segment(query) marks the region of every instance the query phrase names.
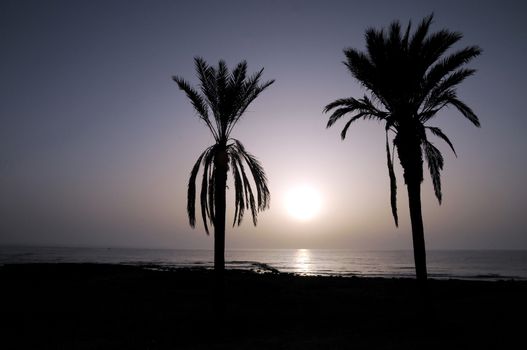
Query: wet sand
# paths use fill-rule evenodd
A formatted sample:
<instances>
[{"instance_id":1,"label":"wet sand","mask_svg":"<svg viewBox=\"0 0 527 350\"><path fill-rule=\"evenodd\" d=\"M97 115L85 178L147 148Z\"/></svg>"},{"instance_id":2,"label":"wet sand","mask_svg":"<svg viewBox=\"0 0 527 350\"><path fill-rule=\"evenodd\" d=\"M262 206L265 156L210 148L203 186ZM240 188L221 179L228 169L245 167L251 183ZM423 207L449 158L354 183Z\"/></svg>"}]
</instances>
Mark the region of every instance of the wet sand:
<instances>
[{"instance_id":1,"label":"wet sand","mask_svg":"<svg viewBox=\"0 0 527 350\"><path fill-rule=\"evenodd\" d=\"M0 349L250 349L382 349L511 348L518 342L521 348L525 342L525 318L527 314L527 281L500 281L494 282L447 280L430 280L424 290L411 279L351 278L335 277L305 277L286 274L258 274L245 271L227 271L225 279L222 307L218 307L217 289L213 273L205 270L187 269L159 271L136 266L89 264L27 264L0 266L0 294L1 326Z\"/></svg>"}]
</instances>

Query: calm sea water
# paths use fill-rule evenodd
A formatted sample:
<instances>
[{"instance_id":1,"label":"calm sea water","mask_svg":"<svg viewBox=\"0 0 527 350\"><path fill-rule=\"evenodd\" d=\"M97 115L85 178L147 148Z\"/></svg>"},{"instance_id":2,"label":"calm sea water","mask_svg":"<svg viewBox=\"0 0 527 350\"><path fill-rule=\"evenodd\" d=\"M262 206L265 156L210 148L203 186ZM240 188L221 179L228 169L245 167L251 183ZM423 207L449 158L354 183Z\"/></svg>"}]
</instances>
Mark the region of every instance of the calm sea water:
<instances>
[{"instance_id":1,"label":"calm sea water","mask_svg":"<svg viewBox=\"0 0 527 350\"><path fill-rule=\"evenodd\" d=\"M247 269L263 272L276 270L283 272L312 275L366 276L373 277L414 277L413 251L371 251L300 249L275 249L273 250L232 250L226 252L226 268ZM106 263L144 265L154 264L169 267L202 267L211 268L213 264L213 252L209 250L133 249L92 248L12 247L0 247L0 264L17 263L55 263L60 262L83 263ZM428 270L431 277L436 278L489 279L516 279L527 280L527 251L451 251L443 250L427 252Z\"/></svg>"}]
</instances>

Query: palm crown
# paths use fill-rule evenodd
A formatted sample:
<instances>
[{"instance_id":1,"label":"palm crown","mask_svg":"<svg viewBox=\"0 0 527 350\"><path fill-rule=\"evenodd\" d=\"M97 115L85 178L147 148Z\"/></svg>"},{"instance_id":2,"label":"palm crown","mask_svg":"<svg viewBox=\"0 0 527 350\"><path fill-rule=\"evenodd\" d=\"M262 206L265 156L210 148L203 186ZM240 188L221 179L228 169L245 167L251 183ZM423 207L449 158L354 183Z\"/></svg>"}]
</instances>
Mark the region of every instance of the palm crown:
<instances>
[{"instance_id":1,"label":"palm crown","mask_svg":"<svg viewBox=\"0 0 527 350\"><path fill-rule=\"evenodd\" d=\"M434 15L429 15L420 23L414 33L410 36L411 22L407 27L403 35L399 22L393 22L387 31L372 29L366 30L366 54L352 48L344 50L346 58L345 64L351 73L370 93L370 98L366 95L359 99L351 98L338 99L325 107L324 112L332 112L327 124L328 129L344 115L351 115L340 134L343 140L346 136L347 130L354 121L361 119L375 119L385 122L387 158L390 180L392 211L396 225L398 225L396 202L396 181L393 166L393 157L390 153L389 132L393 132L394 154L396 149L403 169L406 184L412 179L423 181L422 166L423 152L427 162L437 199L441 203L442 197L440 175L444 162L441 152L428 140L427 131L445 141L455 153L452 143L440 128L426 125L440 110L449 105L454 107L466 118L476 126L481 126L473 110L458 98L456 88L463 80L475 73L474 69L462 68L465 64L482 52L478 46L467 47L442 57L452 46L462 38L461 33L444 30L429 34L429 28Z\"/></svg>"},{"instance_id":2,"label":"palm crown","mask_svg":"<svg viewBox=\"0 0 527 350\"><path fill-rule=\"evenodd\" d=\"M200 82L199 91L191 87L189 83L180 77L174 76L173 79L189 98L199 118L207 125L215 140L215 144L207 148L199 157L191 171L188 187L187 204L190 226L195 227L195 212L196 180L200 167L203 167L200 198L201 210L205 231L209 233L207 219L213 226L215 222L215 175L219 168L232 171L234 181L235 197L235 211L233 225L241 223L246 209L250 209L254 225L257 221L257 212L268 208L270 199L266 176L262 167L258 160L245 149L241 142L230 137L232 130L252 101L264 90L274 82L274 80L260 83L263 69L252 75L247 77L247 61L242 61L230 72L225 62L221 60L216 68L207 64L201 57L195 57L195 68ZM256 198L250 181L246 171L245 166L250 170L256 190Z\"/></svg>"}]
</instances>

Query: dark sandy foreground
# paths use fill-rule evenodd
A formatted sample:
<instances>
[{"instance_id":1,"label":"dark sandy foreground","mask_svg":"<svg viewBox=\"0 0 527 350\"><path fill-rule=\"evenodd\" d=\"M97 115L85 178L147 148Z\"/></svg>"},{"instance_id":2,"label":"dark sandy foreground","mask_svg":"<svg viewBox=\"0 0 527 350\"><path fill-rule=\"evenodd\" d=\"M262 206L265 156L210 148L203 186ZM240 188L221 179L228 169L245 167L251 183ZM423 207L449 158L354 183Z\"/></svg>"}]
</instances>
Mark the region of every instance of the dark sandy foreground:
<instances>
[{"instance_id":1,"label":"dark sandy foreground","mask_svg":"<svg viewBox=\"0 0 527 350\"><path fill-rule=\"evenodd\" d=\"M281 274L257 274L239 271L228 271L226 279L223 319L216 317L213 299L214 279L210 271L190 270L156 271L130 266L83 264L29 264L0 266L1 349L21 348L26 349L256 349L484 349L524 348L527 335L527 282L428 281L427 291L420 291L414 280L316 277L303 277Z\"/></svg>"}]
</instances>

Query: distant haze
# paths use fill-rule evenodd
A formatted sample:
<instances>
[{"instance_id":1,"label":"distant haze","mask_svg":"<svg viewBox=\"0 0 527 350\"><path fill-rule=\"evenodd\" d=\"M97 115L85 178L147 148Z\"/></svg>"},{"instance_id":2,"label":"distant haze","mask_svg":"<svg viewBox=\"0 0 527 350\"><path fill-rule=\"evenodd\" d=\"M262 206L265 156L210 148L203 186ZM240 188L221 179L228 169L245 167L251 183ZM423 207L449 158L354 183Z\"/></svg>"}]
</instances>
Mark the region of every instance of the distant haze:
<instances>
[{"instance_id":1,"label":"distant haze","mask_svg":"<svg viewBox=\"0 0 527 350\"><path fill-rule=\"evenodd\" d=\"M527 249L526 181L527 177L525 94L527 51L526 4L519 1L124 1L21 1L0 1L0 244L212 248L213 237L206 236L200 220L195 230L189 227L186 215L186 192L189 172L198 155L214 141L170 76L177 74L197 85L192 58L198 54L212 64L224 58L230 67L246 58L251 73L265 66L263 80L276 79L276 83L258 97L232 134L263 162L270 183L271 209L261 214L256 229L248 216L241 227L227 228L227 248L311 248L402 249L411 248L407 197L398 160L396 170L399 182L400 228L394 227L389 205L389 184L382 124L365 121L352 125L344 142L340 138L342 123L328 130L322 108L337 97L362 96L364 90L353 80L342 63L346 46L364 49L364 31L369 27L385 27L394 19L416 23L434 11L433 31L446 28L465 34L457 48L479 44L485 52L469 65L479 70L460 87L458 96L477 112L483 128L477 129L452 109L445 109L432 124L443 128L456 147L457 159L443 142L436 142L445 157L442 206L436 202L427 172L423 187L423 210L427 246L432 249ZM285 210L284 196L294 185L307 183L318 190L322 198L322 211L310 221L295 221Z\"/></svg>"}]
</instances>

